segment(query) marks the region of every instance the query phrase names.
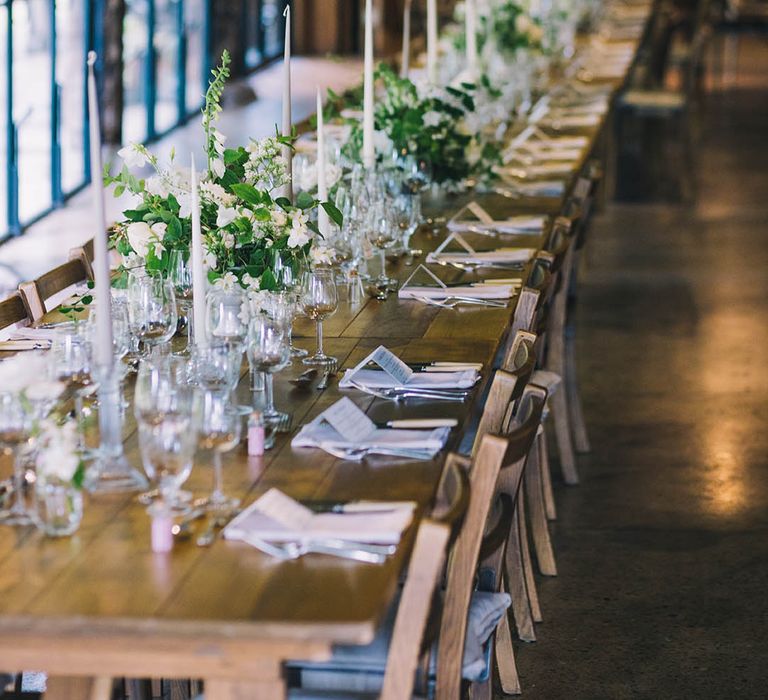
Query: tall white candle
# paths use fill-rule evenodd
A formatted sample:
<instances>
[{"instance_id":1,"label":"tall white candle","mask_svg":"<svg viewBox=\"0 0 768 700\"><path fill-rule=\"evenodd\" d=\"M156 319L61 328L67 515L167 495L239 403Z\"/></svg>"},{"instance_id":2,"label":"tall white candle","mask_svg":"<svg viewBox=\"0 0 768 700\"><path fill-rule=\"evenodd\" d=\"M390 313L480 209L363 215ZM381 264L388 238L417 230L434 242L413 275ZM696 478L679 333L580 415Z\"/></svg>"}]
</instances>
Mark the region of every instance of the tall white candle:
<instances>
[{"instance_id":1,"label":"tall white candle","mask_svg":"<svg viewBox=\"0 0 768 700\"><path fill-rule=\"evenodd\" d=\"M207 285L203 263L204 257L200 213L199 197L194 155L192 155L190 177L191 199L191 254L193 293L193 325L195 345L199 348L207 347L206 325L205 320L206 296Z\"/></svg>"},{"instance_id":2,"label":"tall white candle","mask_svg":"<svg viewBox=\"0 0 768 700\"><path fill-rule=\"evenodd\" d=\"M328 200L328 190L326 180L326 157L324 135L324 122L322 100L320 89L318 86L317 93L317 161L316 161L318 185L318 199L322 202ZM330 221L327 213L321 205L318 212L318 228L323 237L327 239L330 234Z\"/></svg>"},{"instance_id":3,"label":"tall white candle","mask_svg":"<svg viewBox=\"0 0 768 700\"><path fill-rule=\"evenodd\" d=\"M436 84L438 72L437 67L438 33L437 6L437 0L427 0L427 75L430 83Z\"/></svg>"},{"instance_id":4,"label":"tall white candle","mask_svg":"<svg viewBox=\"0 0 768 700\"><path fill-rule=\"evenodd\" d=\"M93 264L95 288L94 290L97 310L96 325L96 345L94 349L96 362L100 368L108 370L113 366L113 352L111 306L111 285L104 192L102 179L101 136L99 106L94 68L97 57L96 52L90 51L87 58L88 72L88 97L91 185L93 201L94 229L94 259Z\"/></svg>"},{"instance_id":5,"label":"tall white candle","mask_svg":"<svg viewBox=\"0 0 768 700\"><path fill-rule=\"evenodd\" d=\"M284 51L282 109L282 135L287 136L291 135L292 125L291 98L291 22L290 5L286 5L284 12L285 22ZM284 194L292 201L293 197L292 174L292 150L285 145L281 151L286 164L289 181L285 188Z\"/></svg>"},{"instance_id":6,"label":"tall white candle","mask_svg":"<svg viewBox=\"0 0 768 700\"><path fill-rule=\"evenodd\" d=\"M477 13L476 0L466 0L465 5L465 21L466 43L467 67L471 77L476 79L479 66L477 40Z\"/></svg>"},{"instance_id":7,"label":"tall white candle","mask_svg":"<svg viewBox=\"0 0 768 700\"><path fill-rule=\"evenodd\" d=\"M403 28L402 59L401 57L401 70L400 75L404 78L408 77L410 65L410 48L412 0L406 0L404 5Z\"/></svg>"},{"instance_id":8,"label":"tall white candle","mask_svg":"<svg viewBox=\"0 0 768 700\"><path fill-rule=\"evenodd\" d=\"M363 144L362 156L364 167L369 168L374 166L375 161L374 138L374 87L373 64L374 57L373 46L372 0L366 0L365 13L364 77L364 91Z\"/></svg>"}]
</instances>

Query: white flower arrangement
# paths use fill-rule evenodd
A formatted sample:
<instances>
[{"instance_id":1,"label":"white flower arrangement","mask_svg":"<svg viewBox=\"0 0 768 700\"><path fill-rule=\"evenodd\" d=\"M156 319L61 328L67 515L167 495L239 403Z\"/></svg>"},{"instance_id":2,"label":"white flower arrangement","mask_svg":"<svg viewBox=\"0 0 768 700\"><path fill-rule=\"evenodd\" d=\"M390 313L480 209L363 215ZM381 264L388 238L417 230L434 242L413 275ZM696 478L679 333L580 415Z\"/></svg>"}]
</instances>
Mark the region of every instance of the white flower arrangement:
<instances>
[{"instance_id":1,"label":"white flower arrangement","mask_svg":"<svg viewBox=\"0 0 768 700\"><path fill-rule=\"evenodd\" d=\"M44 484L53 481L69 484L78 489L82 487L84 472L84 466L78 448L77 424L72 420L59 424L51 420L46 420L40 424L40 431L38 439L39 445L36 462L38 479Z\"/></svg>"}]
</instances>

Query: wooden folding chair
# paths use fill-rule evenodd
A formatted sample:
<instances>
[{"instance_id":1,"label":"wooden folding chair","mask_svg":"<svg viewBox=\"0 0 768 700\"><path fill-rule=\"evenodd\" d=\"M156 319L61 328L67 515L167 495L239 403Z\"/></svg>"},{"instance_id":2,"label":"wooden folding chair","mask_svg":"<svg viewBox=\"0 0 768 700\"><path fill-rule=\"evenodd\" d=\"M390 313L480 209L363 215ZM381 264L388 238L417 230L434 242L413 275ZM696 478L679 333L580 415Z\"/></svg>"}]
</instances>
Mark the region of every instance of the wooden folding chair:
<instances>
[{"instance_id":1,"label":"wooden folding chair","mask_svg":"<svg viewBox=\"0 0 768 700\"><path fill-rule=\"evenodd\" d=\"M94 279L93 265L94 255L94 240L91 239L81 246L70 249L68 257L68 260L73 260L78 259L82 261L87 275L89 279Z\"/></svg>"},{"instance_id":2,"label":"wooden folding chair","mask_svg":"<svg viewBox=\"0 0 768 700\"><path fill-rule=\"evenodd\" d=\"M54 296L74 285L86 281L88 277L84 263L78 258L69 261L55 268L33 281L20 284L19 289L31 321L35 323L41 319L47 311L46 302Z\"/></svg>"}]
</instances>

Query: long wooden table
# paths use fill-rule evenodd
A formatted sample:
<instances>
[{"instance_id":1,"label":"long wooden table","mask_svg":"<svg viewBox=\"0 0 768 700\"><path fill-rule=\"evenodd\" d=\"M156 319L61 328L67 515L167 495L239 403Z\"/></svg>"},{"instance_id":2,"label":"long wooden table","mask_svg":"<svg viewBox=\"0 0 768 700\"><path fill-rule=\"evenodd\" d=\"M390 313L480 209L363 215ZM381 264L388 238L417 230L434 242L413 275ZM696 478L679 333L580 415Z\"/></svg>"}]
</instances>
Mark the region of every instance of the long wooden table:
<instances>
[{"instance_id":1,"label":"long wooden table","mask_svg":"<svg viewBox=\"0 0 768 700\"><path fill-rule=\"evenodd\" d=\"M365 565L320 555L308 555L296 561L278 562L242 543L218 540L209 548L196 547L194 540L178 543L169 555L151 553L148 516L132 495L88 497L82 526L73 537L54 541L28 529L0 528L0 667L5 670L38 669L59 677L178 677L205 678L207 700L277 698L284 696L282 665L286 659L327 659L334 643L362 644L370 641L393 594L410 549L413 527L389 561L382 565ZM294 430L346 394L378 422L401 417L454 416L460 420L448 446L454 449L478 410L494 358L505 337L515 302L507 309L460 308L448 311L392 296L383 302L367 298L355 308L346 303L325 324L326 350L339 358L342 370L355 364L381 343L408 361L445 360L484 362L483 379L467 403L412 401L400 404L375 399L356 391L340 391L335 380L324 392L297 389L287 381L305 369L298 361L276 377L276 406L292 411ZM279 437L276 446L262 458L247 457L243 445L225 458L225 490L248 503L272 486L298 499L408 499L428 508L440 477L444 455L428 463L375 457L360 464L338 460L319 450L292 450L289 436ZM496 216L527 212L559 214L565 199L515 200L489 195L475 198ZM212 469L199 461L185 487L199 494L210 492ZM126 427L126 450L134 464L139 464L135 426L129 417ZM421 231L412 242L426 252L435 248L442 238ZM543 237L501 237L506 245L542 246ZM313 349L311 325L297 324L298 345ZM437 269L445 281L473 279L472 274L449 268ZM579 131L591 137L580 167L584 165L601 133L601 127ZM60 692L62 697L87 697L85 687L73 685ZM398 263L393 275L402 282L414 268ZM245 374L238 391L242 402L250 400ZM457 210L460 198L447 200L445 214ZM505 272L482 272L482 276L515 276Z\"/></svg>"}]
</instances>

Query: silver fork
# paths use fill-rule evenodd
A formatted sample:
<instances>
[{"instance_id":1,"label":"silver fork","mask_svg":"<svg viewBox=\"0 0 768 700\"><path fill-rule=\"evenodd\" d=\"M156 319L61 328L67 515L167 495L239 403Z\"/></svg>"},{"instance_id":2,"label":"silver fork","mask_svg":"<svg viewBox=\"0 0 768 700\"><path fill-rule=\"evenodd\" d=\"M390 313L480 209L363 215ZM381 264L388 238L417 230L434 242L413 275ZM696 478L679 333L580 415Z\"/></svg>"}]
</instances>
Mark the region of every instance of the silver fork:
<instances>
[{"instance_id":1,"label":"silver fork","mask_svg":"<svg viewBox=\"0 0 768 700\"><path fill-rule=\"evenodd\" d=\"M326 368L320 381L317 385L316 389L321 391L327 389L330 377L336 374L338 368L338 364L337 360L333 360Z\"/></svg>"},{"instance_id":2,"label":"silver fork","mask_svg":"<svg viewBox=\"0 0 768 700\"><path fill-rule=\"evenodd\" d=\"M492 300L480 299L472 297L448 296L441 300L425 297L417 297L426 304L451 309L461 305L471 305L482 306L492 308L506 308L507 302Z\"/></svg>"},{"instance_id":3,"label":"silver fork","mask_svg":"<svg viewBox=\"0 0 768 700\"><path fill-rule=\"evenodd\" d=\"M451 390L406 388L378 389L371 388L354 381L349 382L354 388L379 398L398 401L405 398L429 398L437 400L443 400L464 401L471 390Z\"/></svg>"},{"instance_id":4,"label":"silver fork","mask_svg":"<svg viewBox=\"0 0 768 700\"><path fill-rule=\"evenodd\" d=\"M376 455L398 457L409 459L429 460L434 456L433 451L419 448L400 448L394 447L390 448L378 447L339 448L328 443L323 442L318 446L328 453L340 459L355 461L361 461L366 457L370 455Z\"/></svg>"},{"instance_id":5,"label":"silver fork","mask_svg":"<svg viewBox=\"0 0 768 700\"><path fill-rule=\"evenodd\" d=\"M294 560L308 553L321 553L367 563L383 563L389 554L393 553L397 547L393 545L370 545L361 543L327 539L313 541L277 543L268 542L251 534L246 533L241 537L242 541L271 556L283 561Z\"/></svg>"}]
</instances>

